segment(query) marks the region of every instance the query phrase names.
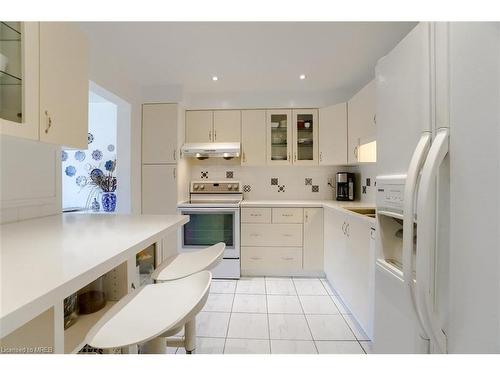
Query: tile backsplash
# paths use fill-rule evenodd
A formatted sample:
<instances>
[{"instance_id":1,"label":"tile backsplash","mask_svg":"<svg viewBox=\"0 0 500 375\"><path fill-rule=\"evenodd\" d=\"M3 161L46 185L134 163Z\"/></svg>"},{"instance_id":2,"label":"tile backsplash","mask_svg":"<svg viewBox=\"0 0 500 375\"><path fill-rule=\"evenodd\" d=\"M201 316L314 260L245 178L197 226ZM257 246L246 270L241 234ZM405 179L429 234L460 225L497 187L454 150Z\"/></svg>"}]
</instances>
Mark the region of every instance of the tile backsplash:
<instances>
[{"instance_id":1,"label":"tile backsplash","mask_svg":"<svg viewBox=\"0 0 500 375\"><path fill-rule=\"evenodd\" d=\"M349 171L355 174L355 193L356 201L360 201L366 203L375 204L376 186L376 177L377 173L376 164L364 164L358 166L348 167Z\"/></svg>"},{"instance_id":2,"label":"tile backsplash","mask_svg":"<svg viewBox=\"0 0 500 375\"><path fill-rule=\"evenodd\" d=\"M241 167L238 160L209 159L201 161L190 160L191 174L191 180L203 180L207 174L210 180L227 180L240 181L245 200L271 200L276 199L281 200L285 199L298 200L326 200L334 199L334 189L328 185L328 178L334 178L336 173L350 168L332 167L265 166L261 167Z\"/></svg>"}]
</instances>

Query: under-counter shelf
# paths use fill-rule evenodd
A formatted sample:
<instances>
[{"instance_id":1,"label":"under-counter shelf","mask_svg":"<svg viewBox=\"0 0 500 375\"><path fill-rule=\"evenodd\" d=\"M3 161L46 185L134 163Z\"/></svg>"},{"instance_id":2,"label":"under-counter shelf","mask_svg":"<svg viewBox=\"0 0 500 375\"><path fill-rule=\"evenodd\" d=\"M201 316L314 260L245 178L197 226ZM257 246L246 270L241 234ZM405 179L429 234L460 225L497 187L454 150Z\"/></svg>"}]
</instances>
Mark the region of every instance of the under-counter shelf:
<instances>
[{"instance_id":1,"label":"under-counter shelf","mask_svg":"<svg viewBox=\"0 0 500 375\"><path fill-rule=\"evenodd\" d=\"M100 310L94 313L85 315L79 315L77 320L74 324L64 331L64 353L76 353L82 349L86 344L84 340L86 336L89 331L95 324L117 301L107 301L105 306Z\"/></svg>"},{"instance_id":2,"label":"under-counter shelf","mask_svg":"<svg viewBox=\"0 0 500 375\"><path fill-rule=\"evenodd\" d=\"M20 23L18 22L0 22L0 41L4 42L7 41L21 41Z\"/></svg>"},{"instance_id":3,"label":"under-counter shelf","mask_svg":"<svg viewBox=\"0 0 500 375\"><path fill-rule=\"evenodd\" d=\"M22 80L21 78L6 72L0 70L0 85L20 85L22 84Z\"/></svg>"}]
</instances>

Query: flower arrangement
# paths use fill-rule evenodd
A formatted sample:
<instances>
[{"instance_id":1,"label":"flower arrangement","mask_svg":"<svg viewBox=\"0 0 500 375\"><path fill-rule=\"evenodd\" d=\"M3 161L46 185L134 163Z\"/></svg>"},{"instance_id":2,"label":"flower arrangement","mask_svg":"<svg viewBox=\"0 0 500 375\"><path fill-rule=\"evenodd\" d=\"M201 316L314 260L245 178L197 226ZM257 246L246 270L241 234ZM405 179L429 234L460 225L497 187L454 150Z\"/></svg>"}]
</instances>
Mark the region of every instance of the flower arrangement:
<instances>
[{"instance_id":1,"label":"flower arrangement","mask_svg":"<svg viewBox=\"0 0 500 375\"><path fill-rule=\"evenodd\" d=\"M102 206L105 212L113 212L116 207L116 197L115 193L117 186L117 178L113 176L113 174L116 168L116 160L109 160L105 163L104 168L107 173L103 172L103 170L99 168L92 168L89 174L90 179L90 183L94 188L103 192L102 199Z\"/></svg>"},{"instance_id":2,"label":"flower arrangement","mask_svg":"<svg viewBox=\"0 0 500 375\"><path fill-rule=\"evenodd\" d=\"M100 168L95 168L90 171L91 184L95 186L100 188L104 192L115 192L117 185L117 179L113 175L116 165L116 160L114 161L108 160L105 164L105 170L109 173L105 174Z\"/></svg>"}]
</instances>

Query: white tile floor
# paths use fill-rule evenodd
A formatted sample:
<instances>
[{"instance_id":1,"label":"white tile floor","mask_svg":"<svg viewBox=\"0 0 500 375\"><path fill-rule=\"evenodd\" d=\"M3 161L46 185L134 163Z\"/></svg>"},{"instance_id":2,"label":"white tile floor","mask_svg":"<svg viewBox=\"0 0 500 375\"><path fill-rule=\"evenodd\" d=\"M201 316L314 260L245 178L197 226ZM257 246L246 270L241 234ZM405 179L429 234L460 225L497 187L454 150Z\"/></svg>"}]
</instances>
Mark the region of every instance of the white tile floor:
<instances>
[{"instance_id":1,"label":"white tile floor","mask_svg":"<svg viewBox=\"0 0 500 375\"><path fill-rule=\"evenodd\" d=\"M237 281L213 280L208 300L203 310L197 317L197 354L320 354L356 354L371 353L371 343L335 293L324 279L312 278L276 278L266 277L252 278L244 277ZM183 349L168 348L168 353L184 353Z\"/></svg>"}]
</instances>

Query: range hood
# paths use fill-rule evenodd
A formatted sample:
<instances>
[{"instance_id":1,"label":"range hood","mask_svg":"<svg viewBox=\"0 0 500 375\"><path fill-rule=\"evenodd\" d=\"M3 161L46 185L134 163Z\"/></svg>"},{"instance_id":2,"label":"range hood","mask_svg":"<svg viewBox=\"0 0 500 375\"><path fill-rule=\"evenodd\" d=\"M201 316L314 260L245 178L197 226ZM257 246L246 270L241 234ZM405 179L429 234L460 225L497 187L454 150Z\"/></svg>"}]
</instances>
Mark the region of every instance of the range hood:
<instances>
[{"instance_id":1,"label":"range hood","mask_svg":"<svg viewBox=\"0 0 500 375\"><path fill-rule=\"evenodd\" d=\"M216 142L212 143L185 143L182 148L182 155L188 157L194 157L201 160L213 157L217 157L227 159L231 159L240 156L240 143L236 142L232 143L219 143Z\"/></svg>"}]
</instances>

